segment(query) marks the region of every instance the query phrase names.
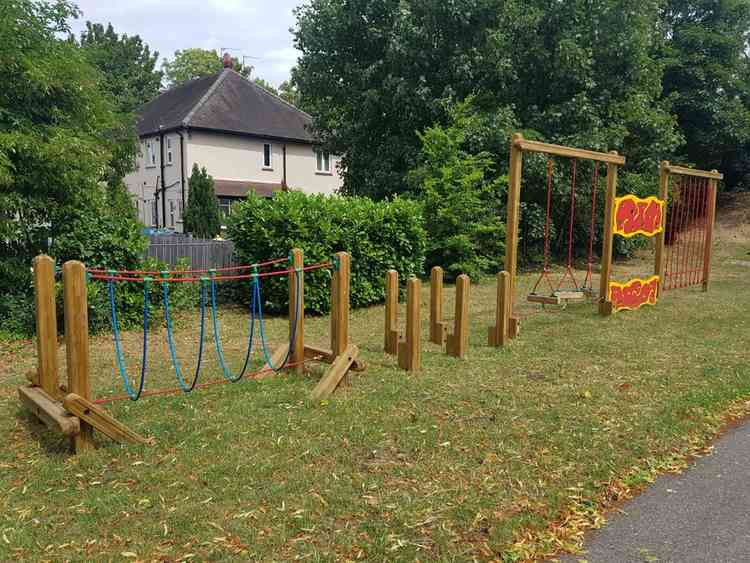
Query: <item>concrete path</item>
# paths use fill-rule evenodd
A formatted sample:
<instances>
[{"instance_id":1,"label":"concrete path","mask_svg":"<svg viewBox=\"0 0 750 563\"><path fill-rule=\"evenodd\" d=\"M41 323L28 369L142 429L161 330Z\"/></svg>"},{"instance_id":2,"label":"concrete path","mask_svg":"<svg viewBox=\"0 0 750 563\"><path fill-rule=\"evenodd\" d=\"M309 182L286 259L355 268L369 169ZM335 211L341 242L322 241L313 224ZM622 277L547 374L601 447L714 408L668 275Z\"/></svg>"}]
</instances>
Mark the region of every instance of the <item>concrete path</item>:
<instances>
[{"instance_id":1,"label":"concrete path","mask_svg":"<svg viewBox=\"0 0 750 563\"><path fill-rule=\"evenodd\" d=\"M570 563L585 561L590 563L662 561L675 562L750 562L750 421L742 425L731 430L716 442L714 455L699 459L682 474L663 476L639 496L624 505L621 512L611 512L606 526L587 535L584 554L577 556L566 556L561 560Z\"/></svg>"}]
</instances>

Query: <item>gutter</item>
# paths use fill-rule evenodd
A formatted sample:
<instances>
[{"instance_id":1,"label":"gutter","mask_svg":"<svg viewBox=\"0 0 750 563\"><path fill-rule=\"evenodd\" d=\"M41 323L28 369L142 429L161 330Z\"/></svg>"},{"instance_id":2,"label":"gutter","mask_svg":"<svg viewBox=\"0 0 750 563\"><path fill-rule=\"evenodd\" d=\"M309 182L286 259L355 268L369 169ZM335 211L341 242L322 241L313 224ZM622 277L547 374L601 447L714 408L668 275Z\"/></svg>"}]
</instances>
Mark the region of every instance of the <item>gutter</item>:
<instances>
[{"instance_id":1,"label":"gutter","mask_svg":"<svg viewBox=\"0 0 750 563\"><path fill-rule=\"evenodd\" d=\"M164 153L164 136L163 132L160 132L160 166L161 176L163 180L165 172ZM163 226L166 227L166 189L164 186L164 181L162 180L162 212Z\"/></svg>"},{"instance_id":2,"label":"gutter","mask_svg":"<svg viewBox=\"0 0 750 563\"><path fill-rule=\"evenodd\" d=\"M182 131L176 131L180 139L180 177L181 189L182 211L183 215L186 209L185 188L185 163L184 140L184 136ZM183 221L182 214L180 219L181 223Z\"/></svg>"},{"instance_id":3,"label":"gutter","mask_svg":"<svg viewBox=\"0 0 750 563\"><path fill-rule=\"evenodd\" d=\"M282 188L283 192L288 190L287 181L287 147L285 142L282 146L283 162Z\"/></svg>"},{"instance_id":4,"label":"gutter","mask_svg":"<svg viewBox=\"0 0 750 563\"><path fill-rule=\"evenodd\" d=\"M158 229L159 227L158 207L159 189L159 185L161 181L161 177L157 175L155 186L154 196L154 200L157 204L157 213L154 214L154 219L156 223L155 227Z\"/></svg>"}]
</instances>

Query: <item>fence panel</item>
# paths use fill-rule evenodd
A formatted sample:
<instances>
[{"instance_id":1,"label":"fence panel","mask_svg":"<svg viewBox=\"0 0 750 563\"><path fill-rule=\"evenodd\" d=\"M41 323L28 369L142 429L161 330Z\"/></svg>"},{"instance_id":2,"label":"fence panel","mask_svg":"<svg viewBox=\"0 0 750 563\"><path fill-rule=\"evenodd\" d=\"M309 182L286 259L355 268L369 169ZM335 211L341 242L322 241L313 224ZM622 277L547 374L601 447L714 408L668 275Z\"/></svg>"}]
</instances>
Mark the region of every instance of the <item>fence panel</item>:
<instances>
[{"instance_id":1,"label":"fence panel","mask_svg":"<svg viewBox=\"0 0 750 563\"><path fill-rule=\"evenodd\" d=\"M199 239L177 235L151 235L147 255L167 263L172 267L176 266L179 260L184 258L190 260L190 268L203 269L218 268L238 265L234 255L234 244L230 241Z\"/></svg>"}]
</instances>

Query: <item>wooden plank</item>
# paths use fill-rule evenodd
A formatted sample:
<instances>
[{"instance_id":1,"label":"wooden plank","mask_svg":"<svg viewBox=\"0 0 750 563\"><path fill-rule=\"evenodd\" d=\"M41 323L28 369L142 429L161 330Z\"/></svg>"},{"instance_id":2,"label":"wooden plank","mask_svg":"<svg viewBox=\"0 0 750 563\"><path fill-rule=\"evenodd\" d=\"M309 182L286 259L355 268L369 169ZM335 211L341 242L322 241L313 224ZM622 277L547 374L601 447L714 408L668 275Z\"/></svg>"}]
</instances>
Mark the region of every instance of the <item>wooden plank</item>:
<instances>
[{"instance_id":1,"label":"wooden plank","mask_svg":"<svg viewBox=\"0 0 750 563\"><path fill-rule=\"evenodd\" d=\"M534 152L573 158L583 159L613 164L621 166L625 164L625 157L619 155L615 152L606 153L557 145L534 141L520 139L515 143L521 151Z\"/></svg>"},{"instance_id":2,"label":"wooden plank","mask_svg":"<svg viewBox=\"0 0 750 563\"><path fill-rule=\"evenodd\" d=\"M335 257L337 266L333 274L331 296L332 300L331 319L331 350L338 356L345 352L349 343L349 302L350 280L350 266L351 262L350 255L345 252L338 252Z\"/></svg>"},{"instance_id":3,"label":"wooden plank","mask_svg":"<svg viewBox=\"0 0 750 563\"><path fill-rule=\"evenodd\" d=\"M672 165L667 164L667 172L671 174L677 174L687 176L698 177L718 180L722 180L724 175L715 170L707 171Z\"/></svg>"},{"instance_id":4,"label":"wooden plank","mask_svg":"<svg viewBox=\"0 0 750 563\"><path fill-rule=\"evenodd\" d=\"M397 354L398 336L394 338L393 331L397 332L398 316L399 288L399 273L395 270L390 270L386 273L385 286L385 315L384 338L384 349L387 354Z\"/></svg>"},{"instance_id":5,"label":"wooden plank","mask_svg":"<svg viewBox=\"0 0 750 563\"><path fill-rule=\"evenodd\" d=\"M91 399L91 392L89 376L89 350L87 293L84 264L78 261L68 261L63 266L64 298L64 315L66 350L67 358L68 388L70 392L87 399ZM82 421L80 432L74 436L74 443L75 451L79 452L94 447L92 425Z\"/></svg>"},{"instance_id":6,"label":"wooden plank","mask_svg":"<svg viewBox=\"0 0 750 563\"><path fill-rule=\"evenodd\" d=\"M69 393L63 400L63 406L67 410L99 431L113 440L121 443L148 444L148 440L130 429L125 425L115 419L110 415L101 407L82 397L74 393Z\"/></svg>"},{"instance_id":7,"label":"wooden plank","mask_svg":"<svg viewBox=\"0 0 750 563\"><path fill-rule=\"evenodd\" d=\"M62 405L54 400L41 387L20 386L18 390L20 400L33 412L38 419L51 429L60 431L63 435L70 436L74 436L80 432L80 422L78 418L69 414Z\"/></svg>"},{"instance_id":8,"label":"wooden plank","mask_svg":"<svg viewBox=\"0 0 750 563\"><path fill-rule=\"evenodd\" d=\"M39 385L52 397L56 398L59 394L59 367L57 353L57 325L54 272L55 265L53 259L45 255L38 255L33 262L33 269L35 296L36 335L37 355L37 372L33 383Z\"/></svg>"},{"instance_id":9,"label":"wooden plank","mask_svg":"<svg viewBox=\"0 0 750 563\"><path fill-rule=\"evenodd\" d=\"M413 278L407 282L407 315L405 341L400 343L398 347L398 363L401 368L410 371L417 371L421 369L421 283L419 279Z\"/></svg>"},{"instance_id":10,"label":"wooden plank","mask_svg":"<svg viewBox=\"0 0 750 563\"><path fill-rule=\"evenodd\" d=\"M504 346L508 338L508 325L509 317L506 302L509 291L510 274L506 271L502 271L497 274L497 291L496 302L495 325L489 327L488 334L488 342L489 346L496 347Z\"/></svg>"},{"instance_id":11,"label":"wooden plank","mask_svg":"<svg viewBox=\"0 0 750 563\"><path fill-rule=\"evenodd\" d=\"M305 349L304 351L306 359L311 360L319 361L331 364L335 359L331 350L308 345L305 345ZM360 372L365 371L366 365L364 361L360 358L356 358L350 369L351 371Z\"/></svg>"},{"instance_id":12,"label":"wooden plank","mask_svg":"<svg viewBox=\"0 0 750 563\"><path fill-rule=\"evenodd\" d=\"M516 317L510 317L508 323L509 321L508 330L508 334L509 338L516 338L520 335L521 323L520 318Z\"/></svg>"},{"instance_id":13,"label":"wooden plank","mask_svg":"<svg viewBox=\"0 0 750 563\"><path fill-rule=\"evenodd\" d=\"M459 358L465 358L468 348L469 326L469 301L470 279L467 275L463 274L456 279L456 290L454 328L454 332L447 337L447 354Z\"/></svg>"},{"instance_id":14,"label":"wooden plank","mask_svg":"<svg viewBox=\"0 0 750 563\"><path fill-rule=\"evenodd\" d=\"M446 336L443 324L443 290L444 272L441 267L436 266L431 269L430 290L430 301L429 340L434 343L440 345L444 343Z\"/></svg>"},{"instance_id":15,"label":"wooden plank","mask_svg":"<svg viewBox=\"0 0 750 563\"><path fill-rule=\"evenodd\" d=\"M277 348L271 353L270 362L266 361L260 373L254 376L254 379L261 380L271 378L277 375L277 372L271 368L271 364L277 368L286 357L289 349L289 343L284 343Z\"/></svg>"},{"instance_id":16,"label":"wooden plank","mask_svg":"<svg viewBox=\"0 0 750 563\"><path fill-rule=\"evenodd\" d=\"M527 301L532 303L554 305L560 305L562 302L561 298L553 295L549 296L547 295L543 295L531 294L527 296Z\"/></svg>"},{"instance_id":17,"label":"wooden plank","mask_svg":"<svg viewBox=\"0 0 750 563\"><path fill-rule=\"evenodd\" d=\"M299 374L304 373L304 322L305 318L304 307L304 271L301 270L304 266L304 254L301 249L295 248L291 252L291 266L297 270L295 273L289 276L289 296L290 343L293 335L295 339L293 343L293 347L288 361L293 365L292 369Z\"/></svg>"},{"instance_id":18,"label":"wooden plank","mask_svg":"<svg viewBox=\"0 0 750 563\"><path fill-rule=\"evenodd\" d=\"M660 166L660 170L659 191L658 195L659 199L665 202L662 215L661 232L657 233L655 240L655 252L654 275L659 276L663 280L664 269L666 233L670 176L669 171L670 163L667 161L663 161Z\"/></svg>"},{"instance_id":19,"label":"wooden plank","mask_svg":"<svg viewBox=\"0 0 750 563\"><path fill-rule=\"evenodd\" d=\"M585 300L586 296L585 291L553 291L553 296L557 297L562 300L571 301L581 300Z\"/></svg>"},{"instance_id":20,"label":"wooden plank","mask_svg":"<svg viewBox=\"0 0 750 563\"><path fill-rule=\"evenodd\" d=\"M312 393L312 399L317 401L326 399L333 393L347 373L359 354L359 351L356 345L350 344L342 354L338 354L335 360L331 365L314 389Z\"/></svg>"},{"instance_id":21,"label":"wooden plank","mask_svg":"<svg viewBox=\"0 0 750 563\"><path fill-rule=\"evenodd\" d=\"M504 269L510 274L510 286L506 301L509 317L513 317L514 299L516 286L520 206L520 201L523 161L523 150L517 145L523 141L523 136L519 133L515 133L511 141L509 171L506 228L505 253L505 264ZM509 330L509 337L514 337L513 333Z\"/></svg>"},{"instance_id":22,"label":"wooden plank","mask_svg":"<svg viewBox=\"0 0 750 563\"><path fill-rule=\"evenodd\" d=\"M607 164L607 185L605 201L604 218L604 227L601 260L600 285L599 294L600 298L599 305L600 314L607 316L611 312L612 308L605 303L609 300L609 285L611 276L612 264L613 240L613 218L617 187L618 167L614 164Z\"/></svg>"},{"instance_id":23,"label":"wooden plank","mask_svg":"<svg viewBox=\"0 0 750 563\"><path fill-rule=\"evenodd\" d=\"M716 211L717 183L716 178L709 181L707 197L706 224L706 237L704 249L703 274L702 287L703 291L707 291L709 285L713 239L713 235Z\"/></svg>"}]
</instances>

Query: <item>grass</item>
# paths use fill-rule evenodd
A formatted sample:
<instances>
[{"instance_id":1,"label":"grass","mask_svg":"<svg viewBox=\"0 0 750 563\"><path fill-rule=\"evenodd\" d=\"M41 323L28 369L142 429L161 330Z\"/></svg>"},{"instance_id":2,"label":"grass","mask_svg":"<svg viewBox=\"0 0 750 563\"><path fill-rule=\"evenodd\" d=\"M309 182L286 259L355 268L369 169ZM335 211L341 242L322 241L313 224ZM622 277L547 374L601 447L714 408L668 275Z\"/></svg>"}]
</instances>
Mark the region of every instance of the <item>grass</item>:
<instances>
[{"instance_id":1,"label":"grass","mask_svg":"<svg viewBox=\"0 0 750 563\"><path fill-rule=\"evenodd\" d=\"M748 239L722 232L710 293L687 289L668 293L658 306L603 319L588 305L575 305L562 312L544 313L525 305L522 337L503 350L486 348L486 326L492 323L495 287L489 282L471 287L471 354L464 362L442 354L437 346L425 342L422 372L415 376L395 369L395 360L382 353L383 308L353 311L350 333L370 367L327 402L313 405L308 398L320 368L308 377L291 376L207 388L193 394L147 398L137 403L119 402L108 407L117 418L157 441L153 447L121 447L102 439L97 451L70 457L66 442L45 429L20 407L15 390L35 364L33 342L0 343L0 431L5 438L0 453L0 560L146 560L311 559L428 560L517 559L577 546L579 528L601 522L598 505L615 482L621 489L640 485L711 439L732 406L750 396L750 319L747 313ZM97 397L122 392L115 373L111 339L105 336L91 339L92 370ZM225 354L234 366L241 363L247 318L242 311L222 311ZM163 332L153 334L149 388L175 385ZM188 370L194 362L197 314L182 319L177 334L180 357ZM305 325L309 343L324 345L328 336L328 319L312 317ZM124 338L131 371L135 375L140 351L139 333L127 333ZM281 319L270 321L271 340L282 341L287 323ZM209 378L220 377L213 348L208 347ZM648 265L637 262L617 268L642 273ZM446 311L452 311L452 288L446 288ZM422 314L427 315L428 288L424 288Z\"/></svg>"}]
</instances>

